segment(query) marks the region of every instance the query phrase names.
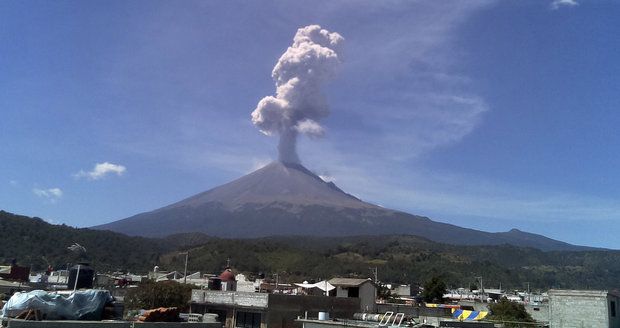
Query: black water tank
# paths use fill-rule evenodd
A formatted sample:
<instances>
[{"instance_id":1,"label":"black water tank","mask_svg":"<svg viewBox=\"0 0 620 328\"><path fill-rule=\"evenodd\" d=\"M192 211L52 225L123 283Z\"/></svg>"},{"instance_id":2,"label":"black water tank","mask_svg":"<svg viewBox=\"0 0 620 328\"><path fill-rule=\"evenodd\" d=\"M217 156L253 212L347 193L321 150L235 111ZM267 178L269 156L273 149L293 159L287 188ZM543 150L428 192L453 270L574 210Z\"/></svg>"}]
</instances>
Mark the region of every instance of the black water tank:
<instances>
[{"instance_id":1,"label":"black water tank","mask_svg":"<svg viewBox=\"0 0 620 328\"><path fill-rule=\"evenodd\" d=\"M68 288L73 290L75 286L76 289L84 288L88 289L93 287L95 272L87 263L79 263L71 268L69 271ZM76 283L76 277L77 279L77 286Z\"/></svg>"},{"instance_id":2,"label":"black water tank","mask_svg":"<svg viewBox=\"0 0 620 328\"><path fill-rule=\"evenodd\" d=\"M208 290L221 290L222 288L222 281L221 279L216 277L217 278L213 278L209 279L208 284Z\"/></svg>"}]
</instances>

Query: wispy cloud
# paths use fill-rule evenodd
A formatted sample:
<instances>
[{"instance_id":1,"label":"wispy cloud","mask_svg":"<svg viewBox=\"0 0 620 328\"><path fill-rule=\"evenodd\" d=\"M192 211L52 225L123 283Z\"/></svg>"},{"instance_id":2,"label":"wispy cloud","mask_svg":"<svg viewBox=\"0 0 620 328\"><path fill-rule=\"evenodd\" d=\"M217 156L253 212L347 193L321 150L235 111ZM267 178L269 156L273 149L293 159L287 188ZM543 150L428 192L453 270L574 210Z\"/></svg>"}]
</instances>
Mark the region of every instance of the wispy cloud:
<instances>
[{"instance_id":1,"label":"wispy cloud","mask_svg":"<svg viewBox=\"0 0 620 328\"><path fill-rule=\"evenodd\" d=\"M369 114L368 118L372 118L372 125L376 132L371 134L373 138L370 145L374 144L376 148L375 154L381 154L385 160L404 160L416 158L434 149L459 142L469 134L482 122L483 114L489 110L487 103L480 97L472 94L462 93L413 93L400 96L391 104L383 106L381 112Z\"/></svg>"},{"instance_id":2,"label":"wispy cloud","mask_svg":"<svg viewBox=\"0 0 620 328\"><path fill-rule=\"evenodd\" d=\"M454 41L458 36L459 26L475 13L489 5L489 1L473 1L467 2L426 4L402 3L402 11L409 11L413 16L403 20L401 16L379 6L378 13L385 9L386 15L394 15L389 28L372 26L363 39L349 39L350 49L345 61L344 85L335 96L334 112L343 111L349 116L357 119L354 126L345 132L356 137L347 139L363 143L365 149L387 160L406 160L416 158L434 149L459 142L468 135L483 121L484 113L491 109L483 97L472 90L475 81L459 72L459 62L463 54ZM342 149L360 150L352 143L346 145L343 141ZM331 129L331 134L344 141L348 138L338 135L338 129Z\"/></svg>"},{"instance_id":3,"label":"wispy cloud","mask_svg":"<svg viewBox=\"0 0 620 328\"><path fill-rule=\"evenodd\" d=\"M87 171L81 170L77 173L73 175L77 178L87 178L91 180L98 180L103 178L111 174L115 174L119 176L123 175L126 171L126 167L122 165L115 164L107 162L102 163L97 163L91 171Z\"/></svg>"},{"instance_id":4,"label":"wispy cloud","mask_svg":"<svg viewBox=\"0 0 620 328\"><path fill-rule=\"evenodd\" d=\"M524 186L488 180L481 176L468 176L424 167L423 163L403 165L398 162L387 162L380 158L356 157L344 155L327 142L318 147L309 142L303 145L312 149L306 161L308 167L319 172L329 172L331 176L337 178L337 186L365 201L391 208L467 227L471 227L464 218L475 217L488 222L498 222L497 227L518 222L531 225L538 221L542 224L580 222L586 219L594 221L616 220L620 218L620 205L613 199L580 194L576 192L560 191L544 186L530 185ZM329 158L329 163L323 160Z\"/></svg>"},{"instance_id":5,"label":"wispy cloud","mask_svg":"<svg viewBox=\"0 0 620 328\"><path fill-rule=\"evenodd\" d=\"M37 196L42 198L50 202L50 203L54 203L61 199L63 195L63 191L59 188L51 188L47 189L33 188L33 193Z\"/></svg>"},{"instance_id":6,"label":"wispy cloud","mask_svg":"<svg viewBox=\"0 0 620 328\"><path fill-rule=\"evenodd\" d=\"M574 7L579 5L579 3L575 0L555 0L550 4L551 9L556 10L562 7Z\"/></svg>"},{"instance_id":7,"label":"wispy cloud","mask_svg":"<svg viewBox=\"0 0 620 328\"><path fill-rule=\"evenodd\" d=\"M529 189L529 195L512 186L507 185L476 192L470 192L469 188L460 192L445 190L440 191L420 186L415 188L391 189L393 193L390 201L400 205L401 209L412 211L423 211L427 213L442 213L443 218L455 223L461 218L466 216L486 218L493 221L498 220L528 222L555 223L564 223L581 221L585 218L592 221L603 220L615 220L620 218L620 206L613 201L604 199L554 191L544 191ZM461 181L464 185L469 182ZM474 180L468 183L476 183Z\"/></svg>"}]
</instances>

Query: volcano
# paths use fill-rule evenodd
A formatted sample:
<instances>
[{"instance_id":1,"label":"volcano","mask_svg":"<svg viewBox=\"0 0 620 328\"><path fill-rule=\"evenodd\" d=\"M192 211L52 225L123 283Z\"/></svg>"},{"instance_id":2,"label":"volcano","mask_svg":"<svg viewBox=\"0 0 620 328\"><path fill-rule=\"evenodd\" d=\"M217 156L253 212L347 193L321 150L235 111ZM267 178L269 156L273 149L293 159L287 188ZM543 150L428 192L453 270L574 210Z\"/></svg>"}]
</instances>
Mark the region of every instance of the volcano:
<instances>
[{"instance_id":1,"label":"volcano","mask_svg":"<svg viewBox=\"0 0 620 328\"><path fill-rule=\"evenodd\" d=\"M262 168L231 182L198 194L165 207L92 228L146 237L164 237L175 233L200 232L213 236L232 238L247 238L280 235L331 236L379 235L403 234L420 236L438 242L461 245L491 245L506 244L537 248L543 250L576 250L585 248L514 229L508 232L491 233L433 221L428 218L388 209L365 202L343 191L331 182L326 182L300 164L274 162Z\"/></svg>"}]
</instances>

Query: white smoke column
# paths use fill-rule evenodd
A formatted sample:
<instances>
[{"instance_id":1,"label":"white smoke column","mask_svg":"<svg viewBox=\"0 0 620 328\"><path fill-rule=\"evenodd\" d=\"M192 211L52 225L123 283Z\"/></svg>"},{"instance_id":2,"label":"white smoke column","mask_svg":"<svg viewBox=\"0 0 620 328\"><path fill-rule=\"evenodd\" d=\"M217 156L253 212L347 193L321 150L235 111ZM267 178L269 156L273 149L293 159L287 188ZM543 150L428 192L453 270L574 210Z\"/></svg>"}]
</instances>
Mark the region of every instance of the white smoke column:
<instances>
[{"instance_id":1,"label":"white smoke column","mask_svg":"<svg viewBox=\"0 0 620 328\"><path fill-rule=\"evenodd\" d=\"M296 151L296 139L298 134L304 134L310 137L321 137L325 132L319 121L328 115L329 111L325 97L321 91L321 85L327 80L332 78L340 61L338 57L338 48L344 39L337 33L331 33L317 25L312 25L298 29L292 44L280 58L272 71L272 75L276 85L276 95L263 98L252 113L252 122L266 135L279 134L280 138L278 149L280 162L299 163L299 159Z\"/></svg>"}]
</instances>

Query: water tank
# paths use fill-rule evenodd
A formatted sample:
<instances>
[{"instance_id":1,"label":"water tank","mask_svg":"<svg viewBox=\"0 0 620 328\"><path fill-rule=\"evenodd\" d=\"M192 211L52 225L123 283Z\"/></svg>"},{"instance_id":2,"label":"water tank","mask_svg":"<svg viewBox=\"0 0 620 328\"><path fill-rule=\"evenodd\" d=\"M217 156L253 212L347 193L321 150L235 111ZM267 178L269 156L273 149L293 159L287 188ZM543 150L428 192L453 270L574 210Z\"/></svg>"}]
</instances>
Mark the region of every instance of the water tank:
<instances>
[{"instance_id":1,"label":"water tank","mask_svg":"<svg viewBox=\"0 0 620 328\"><path fill-rule=\"evenodd\" d=\"M69 273L68 286L69 290L74 288L79 289L85 288L88 289L93 287L95 272L87 263L80 263L70 268ZM75 284L77 279L77 285Z\"/></svg>"},{"instance_id":2,"label":"water tank","mask_svg":"<svg viewBox=\"0 0 620 328\"><path fill-rule=\"evenodd\" d=\"M329 313L327 312L319 312L318 314L318 318L320 321L324 321L329 320Z\"/></svg>"},{"instance_id":3,"label":"water tank","mask_svg":"<svg viewBox=\"0 0 620 328\"><path fill-rule=\"evenodd\" d=\"M222 280L219 278L210 278L208 282L208 290L221 290L222 288Z\"/></svg>"}]
</instances>

